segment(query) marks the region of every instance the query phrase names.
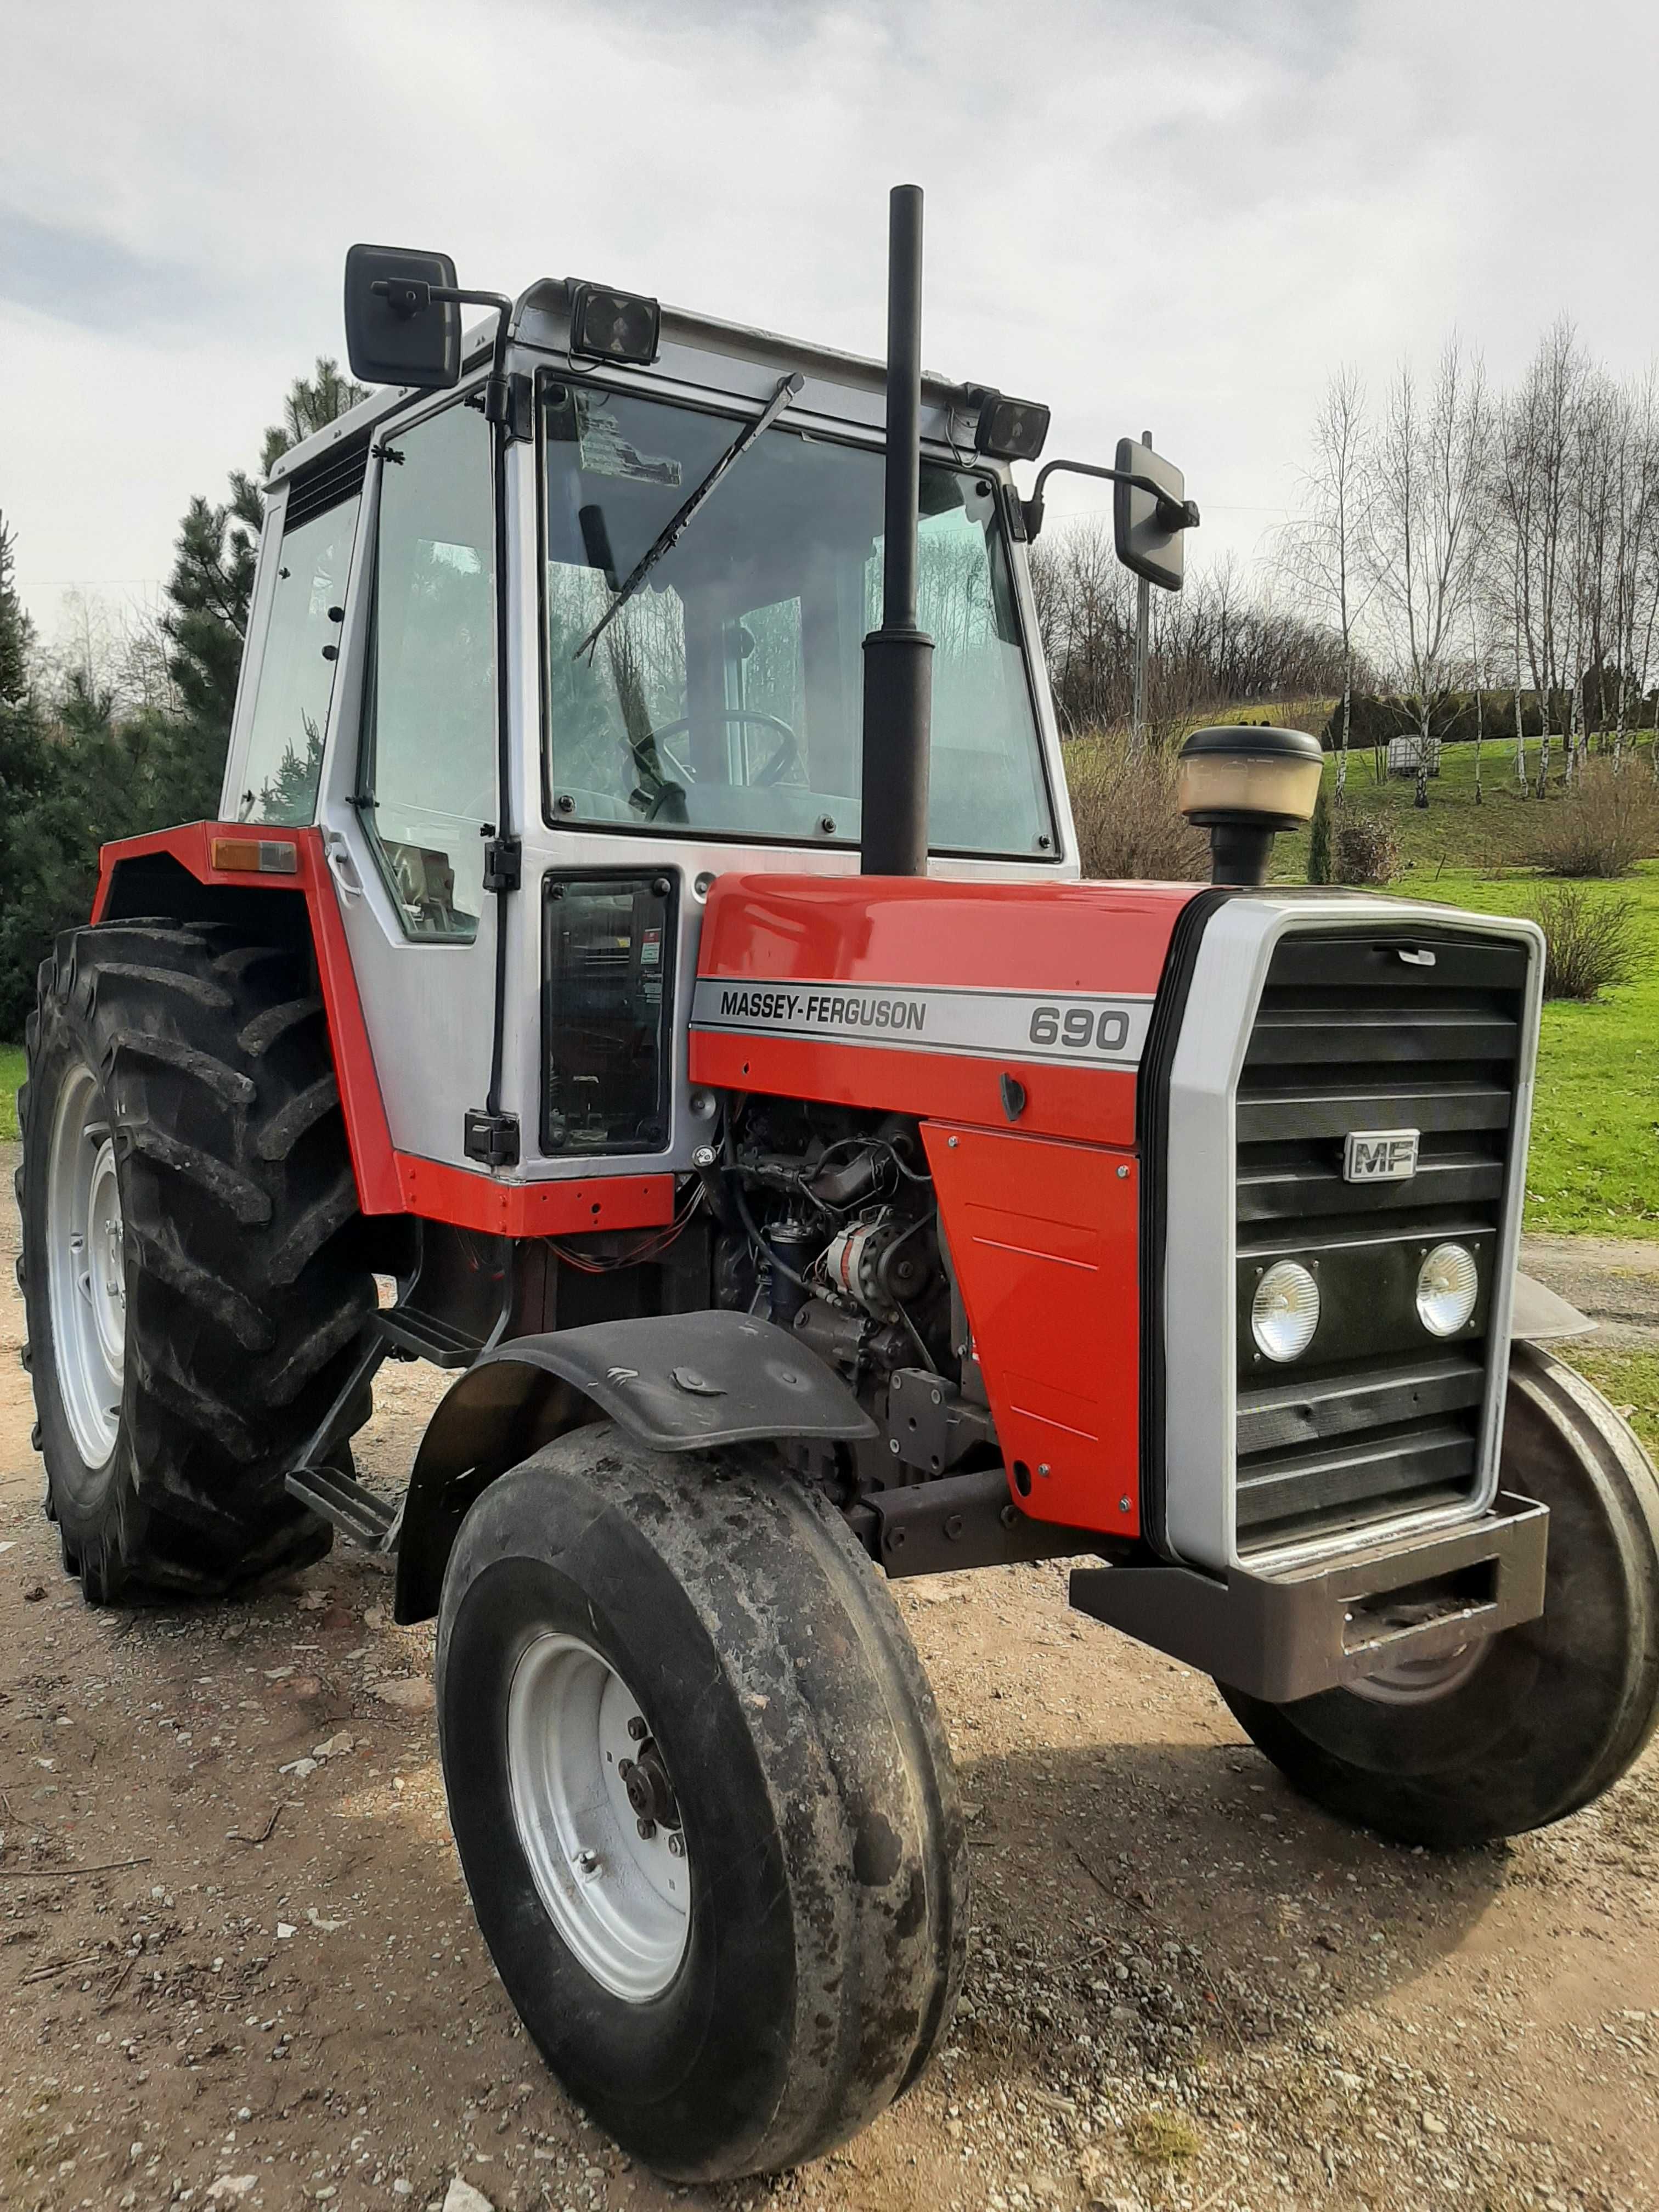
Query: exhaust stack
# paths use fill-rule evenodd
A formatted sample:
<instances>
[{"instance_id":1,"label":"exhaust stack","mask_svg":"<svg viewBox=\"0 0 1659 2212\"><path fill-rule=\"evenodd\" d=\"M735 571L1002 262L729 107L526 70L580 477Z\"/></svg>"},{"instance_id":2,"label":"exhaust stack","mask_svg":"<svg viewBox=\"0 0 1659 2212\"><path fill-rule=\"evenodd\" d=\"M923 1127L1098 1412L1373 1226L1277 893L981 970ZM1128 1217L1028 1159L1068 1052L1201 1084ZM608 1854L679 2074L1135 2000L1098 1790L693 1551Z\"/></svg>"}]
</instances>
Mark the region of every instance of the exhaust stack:
<instances>
[{"instance_id":1,"label":"exhaust stack","mask_svg":"<svg viewBox=\"0 0 1659 2212\"><path fill-rule=\"evenodd\" d=\"M920 463L922 191L917 185L898 185L890 193L883 622L864 641L861 869L866 874L920 876L927 870L933 640L916 627Z\"/></svg>"}]
</instances>

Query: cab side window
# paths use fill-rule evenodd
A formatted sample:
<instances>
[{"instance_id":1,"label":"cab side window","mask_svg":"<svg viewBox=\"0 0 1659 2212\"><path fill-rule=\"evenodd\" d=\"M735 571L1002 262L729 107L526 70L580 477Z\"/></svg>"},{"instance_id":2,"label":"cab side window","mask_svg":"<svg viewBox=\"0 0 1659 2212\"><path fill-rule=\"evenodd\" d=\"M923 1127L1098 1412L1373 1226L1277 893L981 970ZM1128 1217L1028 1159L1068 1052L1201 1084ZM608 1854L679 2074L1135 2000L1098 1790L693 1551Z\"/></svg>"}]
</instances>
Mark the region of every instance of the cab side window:
<instances>
[{"instance_id":1,"label":"cab side window","mask_svg":"<svg viewBox=\"0 0 1659 2212\"><path fill-rule=\"evenodd\" d=\"M361 461L347 494L319 511L306 496L307 484L298 479L290 491L253 710L247 755L236 807L238 819L269 824L305 825L313 819L362 475Z\"/></svg>"},{"instance_id":2,"label":"cab side window","mask_svg":"<svg viewBox=\"0 0 1659 2212\"><path fill-rule=\"evenodd\" d=\"M382 466L359 793L367 825L405 934L416 939L467 941L475 937L482 908L484 825L495 813L495 563L489 434L481 412L461 402L407 428L388 430Z\"/></svg>"}]
</instances>

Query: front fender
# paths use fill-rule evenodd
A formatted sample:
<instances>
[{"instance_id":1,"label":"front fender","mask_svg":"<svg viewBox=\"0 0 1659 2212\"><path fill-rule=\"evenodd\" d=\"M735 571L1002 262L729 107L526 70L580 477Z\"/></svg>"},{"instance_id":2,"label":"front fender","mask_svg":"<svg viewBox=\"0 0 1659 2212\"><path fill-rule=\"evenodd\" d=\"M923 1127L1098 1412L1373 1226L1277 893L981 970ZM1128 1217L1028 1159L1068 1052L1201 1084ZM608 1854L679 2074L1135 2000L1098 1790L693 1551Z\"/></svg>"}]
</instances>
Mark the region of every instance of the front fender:
<instances>
[{"instance_id":1,"label":"front fender","mask_svg":"<svg viewBox=\"0 0 1659 2212\"><path fill-rule=\"evenodd\" d=\"M649 1449L687 1451L787 1437L850 1441L876 1436L876 1425L845 1382L805 1345L767 1321L730 1310L703 1311L624 1320L512 1340L480 1358L443 1398L422 1437L400 1518L394 1618L405 1625L435 1614L448 1556L468 1506L491 1481L569 1429L608 1419Z\"/></svg>"},{"instance_id":2,"label":"front fender","mask_svg":"<svg viewBox=\"0 0 1659 2212\"><path fill-rule=\"evenodd\" d=\"M1511 1322L1511 1339L1540 1344L1589 1333L1599 1324L1537 1279L1518 1271L1515 1277Z\"/></svg>"}]
</instances>

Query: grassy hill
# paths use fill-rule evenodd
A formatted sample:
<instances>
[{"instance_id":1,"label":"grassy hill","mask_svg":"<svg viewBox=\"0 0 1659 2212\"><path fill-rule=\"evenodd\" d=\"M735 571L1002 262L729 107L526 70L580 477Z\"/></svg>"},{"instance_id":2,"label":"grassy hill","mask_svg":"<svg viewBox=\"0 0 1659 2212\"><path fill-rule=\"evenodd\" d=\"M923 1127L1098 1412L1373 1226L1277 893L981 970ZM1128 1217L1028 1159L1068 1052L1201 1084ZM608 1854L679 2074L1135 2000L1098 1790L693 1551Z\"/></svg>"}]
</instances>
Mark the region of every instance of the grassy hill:
<instances>
[{"instance_id":1,"label":"grassy hill","mask_svg":"<svg viewBox=\"0 0 1659 2212\"><path fill-rule=\"evenodd\" d=\"M1471 743L1443 746L1440 775L1430 781L1430 805L1423 811L1413 807L1414 780L1408 777L1376 778L1370 751L1349 756L1349 798L1362 806L1383 806L1390 812L1407 866L1414 875L1443 870L1490 875L1530 865L1534 857L1540 814L1552 804L1551 794L1541 802L1522 793L1516 783L1513 744L1487 744L1481 748L1480 783L1476 786L1476 747ZM1277 841L1273 872L1279 880L1305 880L1309 836L1305 831ZM1650 773L1651 735L1641 742L1634 764L1644 775ZM1561 788L1559 741L1553 747L1550 794ZM1334 792L1337 762L1328 756L1323 774L1326 790ZM1528 778L1535 777L1538 750L1535 739L1528 745Z\"/></svg>"}]
</instances>

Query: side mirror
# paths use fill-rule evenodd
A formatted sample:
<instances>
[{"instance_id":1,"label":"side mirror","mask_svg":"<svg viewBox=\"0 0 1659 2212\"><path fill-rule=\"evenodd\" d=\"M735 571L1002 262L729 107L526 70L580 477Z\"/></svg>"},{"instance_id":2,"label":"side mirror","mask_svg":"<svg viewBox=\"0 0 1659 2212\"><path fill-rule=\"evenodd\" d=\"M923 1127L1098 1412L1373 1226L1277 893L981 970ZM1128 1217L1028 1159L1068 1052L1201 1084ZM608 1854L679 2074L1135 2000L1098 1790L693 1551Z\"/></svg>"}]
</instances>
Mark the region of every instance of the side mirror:
<instances>
[{"instance_id":1,"label":"side mirror","mask_svg":"<svg viewBox=\"0 0 1659 2212\"><path fill-rule=\"evenodd\" d=\"M1184 579L1184 531L1198 522L1197 510L1185 498L1183 473L1140 441L1124 438L1116 446L1114 515L1115 548L1119 561L1138 575L1163 588L1179 592Z\"/></svg>"},{"instance_id":2,"label":"side mirror","mask_svg":"<svg viewBox=\"0 0 1659 2212\"><path fill-rule=\"evenodd\" d=\"M344 278L344 325L352 376L365 383L440 389L455 386L460 374L462 333L454 263L448 256L358 243L348 250Z\"/></svg>"}]
</instances>

